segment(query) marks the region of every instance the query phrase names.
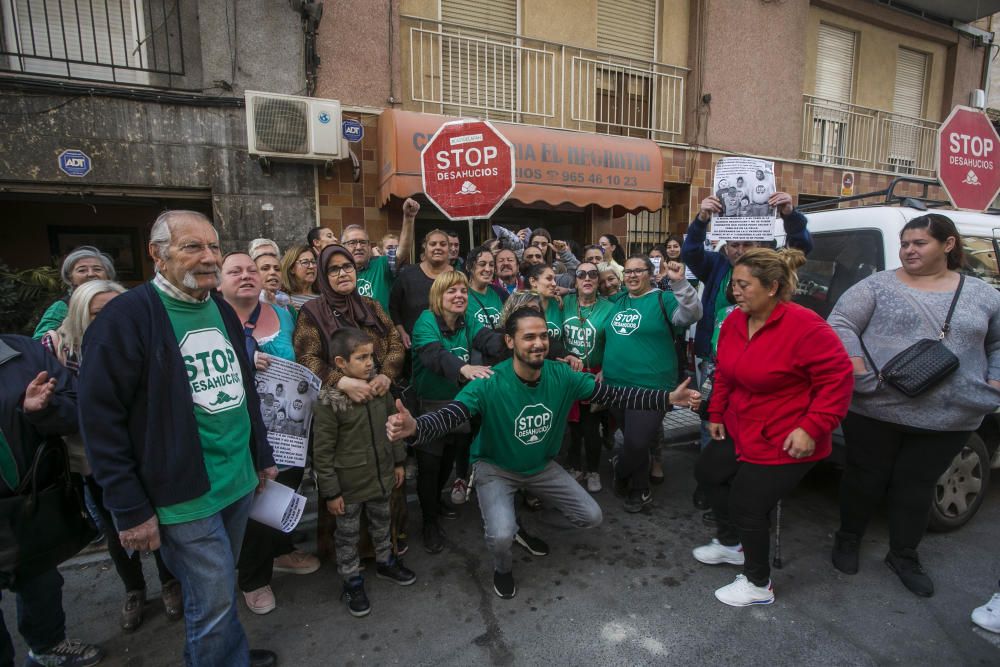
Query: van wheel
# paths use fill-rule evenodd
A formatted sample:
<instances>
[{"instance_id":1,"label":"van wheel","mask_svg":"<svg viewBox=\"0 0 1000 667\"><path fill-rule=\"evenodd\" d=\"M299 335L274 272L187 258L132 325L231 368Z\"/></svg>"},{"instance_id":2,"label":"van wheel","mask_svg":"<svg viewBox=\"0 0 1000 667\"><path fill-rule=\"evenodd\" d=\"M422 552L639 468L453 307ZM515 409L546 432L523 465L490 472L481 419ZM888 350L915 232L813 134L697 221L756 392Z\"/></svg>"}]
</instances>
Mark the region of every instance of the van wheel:
<instances>
[{"instance_id":1,"label":"van wheel","mask_svg":"<svg viewBox=\"0 0 1000 667\"><path fill-rule=\"evenodd\" d=\"M938 532L954 530L966 524L978 510L985 496L990 480L990 457L985 444L979 434L973 433L966 445L952 461L947 469L938 480L929 520L929 529Z\"/></svg>"}]
</instances>

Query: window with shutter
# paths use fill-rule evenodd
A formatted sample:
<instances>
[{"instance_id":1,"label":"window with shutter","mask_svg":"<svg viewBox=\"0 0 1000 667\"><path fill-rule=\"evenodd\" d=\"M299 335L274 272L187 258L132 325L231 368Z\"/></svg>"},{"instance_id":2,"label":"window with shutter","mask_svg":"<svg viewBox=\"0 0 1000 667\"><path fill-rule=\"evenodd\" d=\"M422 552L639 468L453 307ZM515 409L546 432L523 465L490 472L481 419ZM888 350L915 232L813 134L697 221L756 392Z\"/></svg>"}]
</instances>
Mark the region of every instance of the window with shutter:
<instances>
[{"instance_id":1,"label":"window with shutter","mask_svg":"<svg viewBox=\"0 0 1000 667\"><path fill-rule=\"evenodd\" d=\"M519 104L518 75L518 51L511 46L516 44L518 5L517 0L494 0L488 3L477 0L441 0L441 19L443 23L441 40L443 113L451 115L466 115L473 111L490 118L513 120ZM472 30L448 24L453 23L471 27Z\"/></svg>"},{"instance_id":2,"label":"window with shutter","mask_svg":"<svg viewBox=\"0 0 1000 667\"><path fill-rule=\"evenodd\" d=\"M652 94L652 77L641 73L645 63L632 63L631 66L608 64L597 67L594 76L595 83L597 132L602 133L643 137L649 137L650 113L650 101ZM656 0L597 0L598 28L597 41L598 49L625 58L651 62L655 60L656 22Z\"/></svg>"},{"instance_id":3,"label":"window with shutter","mask_svg":"<svg viewBox=\"0 0 1000 667\"><path fill-rule=\"evenodd\" d=\"M127 83L148 84L148 73L136 70L148 67L143 36L144 30L143 2L120 0L4 0L0 5L3 11L4 51L8 53L7 68L30 73Z\"/></svg>"},{"instance_id":4,"label":"window with shutter","mask_svg":"<svg viewBox=\"0 0 1000 667\"><path fill-rule=\"evenodd\" d=\"M818 33L816 59L815 95L818 99L814 101L811 118L811 154L821 161L842 165L857 139L854 135L861 128L851 128L853 119L848 106L852 100L857 34L851 31L820 23Z\"/></svg>"},{"instance_id":5,"label":"window with shutter","mask_svg":"<svg viewBox=\"0 0 1000 667\"><path fill-rule=\"evenodd\" d=\"M924 135L914 121L923 116L928 63L928 55L901 47L897 50L896 71L893 101L893 113L898 114L886 122L885 130L888 135L888 152L887 161L891 168L902 173L912 173L922 153L930 151L932 147L921 145L928 142L921 140Z\"/></svg>"}]
</instances>

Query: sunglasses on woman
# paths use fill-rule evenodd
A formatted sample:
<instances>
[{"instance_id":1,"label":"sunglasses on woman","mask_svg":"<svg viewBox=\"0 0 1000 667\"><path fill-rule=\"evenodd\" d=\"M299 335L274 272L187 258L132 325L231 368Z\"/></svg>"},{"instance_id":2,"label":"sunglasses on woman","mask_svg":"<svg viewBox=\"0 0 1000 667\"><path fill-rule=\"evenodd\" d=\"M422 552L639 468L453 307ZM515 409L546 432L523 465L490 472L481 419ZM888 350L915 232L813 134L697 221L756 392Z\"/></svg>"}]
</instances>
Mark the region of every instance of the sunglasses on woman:
<instances>
[{"instance_id":1,"label":"sunglasses on woman","mask_svg":"<svg viewBox=\"0 0 1000 667\"><path fill-rule=\"evenodd\" d=\"M578 270L575 275L577 279L588 279L595 280L599 278L599 272L596 270Z\"/></svg>"}]
</instances>

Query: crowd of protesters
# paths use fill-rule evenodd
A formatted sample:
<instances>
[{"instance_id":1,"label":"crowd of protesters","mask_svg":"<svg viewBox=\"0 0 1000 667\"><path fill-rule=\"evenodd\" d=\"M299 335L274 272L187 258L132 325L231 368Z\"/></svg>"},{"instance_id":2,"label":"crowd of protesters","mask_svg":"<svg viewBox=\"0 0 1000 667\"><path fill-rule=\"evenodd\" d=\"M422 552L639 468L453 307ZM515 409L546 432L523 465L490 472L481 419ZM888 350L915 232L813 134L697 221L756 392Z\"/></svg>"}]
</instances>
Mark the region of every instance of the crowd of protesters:
<instances>
[{"instance_id":1,"label":"crowd of protesters","mask_svg":"<svg viewBox=\"0 0 1000 667\"><path fill-rule=\"evenodd\" d=\"M404 484L412 469L420 513L419 546L432 555L450 545L445 524L475 498L493 565L493 589L500 598L514 598L513 544L538 557L550 553L521 504L576 529L601 525L602 460L610 458L610 485L628 513L651 511L653 487L664 480L659 440L668 410L699 410L704 419L695 498L716 535L692 554L699 563L740 565L743 573L714 593L721 602L737 607L774 602L769 550L772 510L831 449L832 433L843 421L848 459L831 561L844 574L858 572L860 544L872 511L883 497L889 498L889 566L911 592L928 597L935 589L917 556L935 481L1000 397L1000 294L977 278L961 277L962 239L948 217L932 213L910 221L901 233L901 269L876 274L845 292L827 322L791 300L812 243L806 220L785 192L768 201L783 218L788 244L731 240L715 251L706 242L707 225L723 203L707 197L687 230L628 257L620 239L608 233L582 248L541 228L512 231L495 225L495 237L461 257L459 238L447 230L431 229L412 248L418 203L404 202L402 231L373 244L363 226L346 226L340 237L320 226L283 253L273 239L256 239L246 248L223 248L208 218L190 211L166 211L153 224L148 247L157 271L152 281L127 290L115 281L115 266L99 249L85 245L67 254L61 271L68 293L45 311L33 337L0 335L0 501L16 498L45 448L67 452L69 481L78 480L125 590L119 627L129 633L141 627L147 592L140 554L152 551L167 617L186 622L184 661L190 665L274 665L274 652L251 648L237 614L238 589L249 611L265 615L277 607L272 573L313 574L333 551L348 611L359 618L372 611L360 560L374 555L374 576L405 587L419 577L402 562L412 542ZM320 378L308 467L319 497L318 555L296 550L291 535L248 519L254 495L271 479L297 490L307 468L275 465L254 377L275 359L298 362ZM19 625L32 665L93 666L104 656L100 646L67 640L57 560L29 569L7 558L2 583L18 597ZM914 399L880 383L878 368L919 338L925 321L942 322L951 304L949 346L962 363L946 381ZM986 629L1000 631L999 597L972 615ZM13 663L13 644L5 631L0 640L0 664ZM943 397L960 384L962 408Z\"/></svg>"}]
</instances>

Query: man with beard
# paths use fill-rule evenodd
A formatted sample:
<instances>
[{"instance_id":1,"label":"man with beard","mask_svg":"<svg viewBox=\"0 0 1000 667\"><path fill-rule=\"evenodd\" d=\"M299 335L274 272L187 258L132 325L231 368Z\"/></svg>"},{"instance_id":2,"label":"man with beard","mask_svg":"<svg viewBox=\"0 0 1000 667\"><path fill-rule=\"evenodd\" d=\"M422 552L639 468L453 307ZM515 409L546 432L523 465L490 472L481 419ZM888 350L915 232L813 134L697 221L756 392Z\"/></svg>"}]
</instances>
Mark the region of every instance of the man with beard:
<instances>
[{"instance_id":1,"label":"man with beard","mask_svg":"<svg viewBox=\"0 0 1000 667\"><path fill-rule=\"evenodd\" d=\"M379 302L385 311L389 313L389 302L392 285L401 266L409 262L415 218L420 207L419 203L410 198L403 203L403 221L397 253L372 257L369 235L362 225L348 225L342 233L342 244L352 254L357 270L357 288L358 294L372 298Z\"/></svg>"},{"instance_id":2,"label":"man with beard","mask_svg":"<svg viewBox=\"0 0 1000 667\"><path fill-rule=\"evenodd\" d=\"M515 251L504 247L495 254L496 274L494 285L505 290L508 295L511 294L521 287L518 268L518 259Z\"/></svg>"},{"instance_id":3,"label":"man with beard","mask_svg":"<svg viewBox=\"0 0 1000 667\"><path fill-rule=\"evenodd\" d=\"M517 593L512 571L511 543L516 542L534 555L547 555L549 546L521 530L515 514L515 493L520 489L541 499L545 508L559 511L574 527L589 528L601 524L603 512L587 491L554 460L561 447L567 416L574 401L583 400L621 408L666 411L672 403L696 409L700 402L700 393L687 388L687 380L671 392L630 387L613 387L597 382L594 375L574 371L566 364L546 359L549 343L546 320L536 308L524 307L515 310L505 321L505 342L514 357L493 367L492 377L470 381L450 404L414 419L400 401L395 402L399 413L390 417L386 426L390 440L412 439L411 444L430 442L478 416L483 423L471 447L472 483L476 490L485 527L485 539L494 561L494 590L499 597L510 600Z\"/></svg>"},{"instance_id":4,"label":"man with beard","mask_svg":"<svg viewBox=\"0 0 1000 667\"><path fill-rule=\"evenodd\" d=\"M206 216L189 210L162 213L152 227L148 249L157 269L153 280L114 299L88 329L83 341L79 385L80 426L94 476L104 491L104 503L114 518L124 548L133 552L160 549L163 559L182 584L187 630L184 654L187 665L274 665L277 657L269 651L251 651L237 614L235 569L255 490L277 476L254 382L253 363L247 359L243 326L235 312L216 291L221 281L221 252L216 231Z\"/></svg>"}]
</instances>

